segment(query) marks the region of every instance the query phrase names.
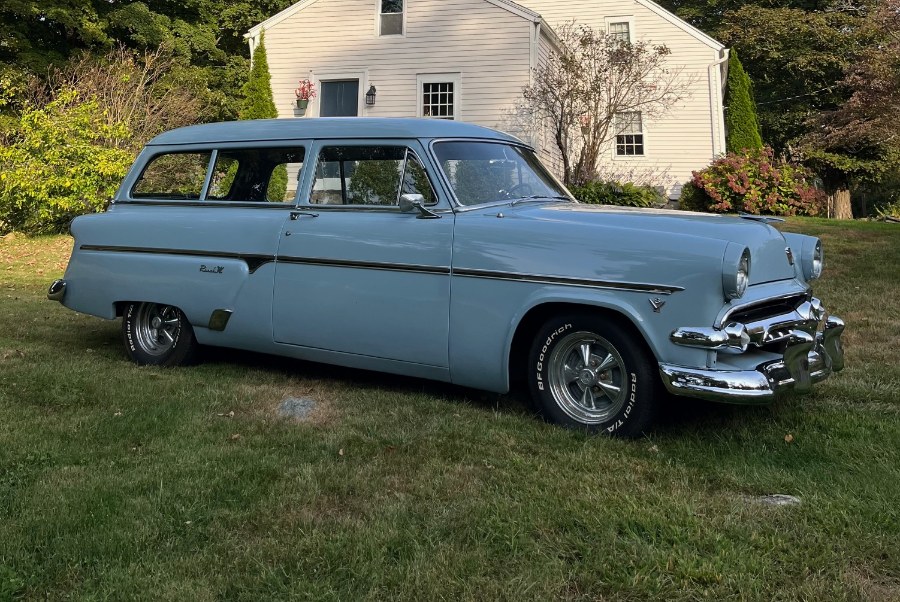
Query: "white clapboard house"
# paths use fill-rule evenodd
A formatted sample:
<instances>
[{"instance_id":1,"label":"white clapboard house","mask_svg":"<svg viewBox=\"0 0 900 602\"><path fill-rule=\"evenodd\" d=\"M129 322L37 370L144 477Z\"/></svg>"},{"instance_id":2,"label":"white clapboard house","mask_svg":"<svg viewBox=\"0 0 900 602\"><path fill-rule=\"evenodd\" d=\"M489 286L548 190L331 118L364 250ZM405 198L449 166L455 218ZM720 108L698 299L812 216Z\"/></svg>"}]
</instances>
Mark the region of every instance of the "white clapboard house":
<instances>
[{"instance_id":1,"label":"white clapboard house","mask_svg":"<svg viewBox=\"0 0 900 602\"><path fill-rule=\"evenodd\" d=\"M632 41L641 40L668 45L672 52L667 61L693 82L688 98L666 115L653 121L639 114L623 116L628 124L603 156L607 173L663 173L669 195L676 195L693 170L700 169L726 150L722 103L727 54L726 47L649 0L523 0L519 4L508 0L302 0L252 28L246 35L252 52L264 32L275 103L280 117L300 117L294 93L300 79L314 82L317 93L302 116L426 117L456 119L508 131L537 146L546 163L559 170L558 153L546 130L524 131L509 117L538 64L555 49L553 26L573 20Z\"/></svg>"}]
</instances>

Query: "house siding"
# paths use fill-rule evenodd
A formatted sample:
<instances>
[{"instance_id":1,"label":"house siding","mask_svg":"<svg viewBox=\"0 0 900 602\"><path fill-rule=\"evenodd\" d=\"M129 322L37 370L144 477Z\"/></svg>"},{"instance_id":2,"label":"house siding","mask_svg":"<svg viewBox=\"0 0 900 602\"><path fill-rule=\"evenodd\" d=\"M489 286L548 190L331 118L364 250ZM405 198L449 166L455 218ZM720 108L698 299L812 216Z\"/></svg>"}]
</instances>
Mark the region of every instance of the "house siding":
<instances>
[{"instance_id":1,"label":"house siding","mask_svg":"<svg viewBox=\"0 0 900 602\"><path fill-rule=\"evenodd\" d=\"M538 148L541 161L555 174L562 179L564 169L561 151L556 143L552 128L546 121L538 124L539 132L539 143ZM542 30L538 45L538 68L546 67L555 51L553 42L548 37L546 32Z\"/></svg>"},{"instance_id":2,"label":"house siding","mask_svg":"<svg viewBox=\"0 0 900 602\"><path fill-rule=\"evenodd\" d=\"M672 53L666 61L673 68L683 68L683 76L693 80L690 96L663 116L654 120L644 119L645 153L643 157L615 157L613 143L604 150L599 168L602 174L612 177L651 175L655 184L664 183L670 196L678 196L682 184L690 179L692 171L707 166L716 155L724 152L724 134L721 130L721 67L709 68L721 58L720 51L635 0L520 0L520 4L541 14L552 28L573 19L597 29L605 29L608 17L633 17L632 39L667 45Z\"/></svg>"},{"instance_id":3,"label":"house siding","mask_svg":"<svg viewBox=\"0 0 900 602\"><path fill-rule=\"evenodd\" d=\"M373 84L377 89L376 106L362 108L359 115L373 117L416 117L419 112L418 75L440 73L459 74L460 85L457 119L504 130L506 112L519 96L530 75L533 22L482 0L419 0L407 2L405 36L383 37L376 34L376 0L319 0L266 29L266 44L275 102L280 117L297 117L293 92L299 80L306 78L317 80L324 75L359 75L361 95ZM316 98L306 111L308 116L319 115Z\"/></svg>"}]
</instances>

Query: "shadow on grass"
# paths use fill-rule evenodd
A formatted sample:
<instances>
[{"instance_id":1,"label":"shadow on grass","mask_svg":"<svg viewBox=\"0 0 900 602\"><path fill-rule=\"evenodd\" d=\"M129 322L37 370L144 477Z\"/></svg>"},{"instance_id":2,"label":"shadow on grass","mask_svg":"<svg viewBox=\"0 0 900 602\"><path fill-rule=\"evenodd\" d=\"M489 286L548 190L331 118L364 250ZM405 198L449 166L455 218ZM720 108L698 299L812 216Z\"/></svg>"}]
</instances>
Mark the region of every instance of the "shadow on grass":
<instances>
[{"instance_id":1,"label":"shadow on grass","mask_svg":"<svg viewBox=\"0 0 900 602\"><path fill-rule=\"evenodd\" d=\"M670 395L666 395L662 401L659 413L652 434L659 436L676 438L686 435L701 435L705 432L717 432L745 426L749 423L768 419L772 414L772 405L757 406L720 403Z\"/></svg>"},{"instance_id":2,"label":"shadow on grass","mask_svg":"<svg viewBox=\"0 0 900 602\"><path fill-rule=\"evenodd\" d=\"M534 416L526 393L515 392L504 395L442 382L405 376L300 360L287 357L219 347L204 347L200 362L204 364L223 364L278 373L286 377L302 378L334 381L361 389L378 389L400 394L423 394L442 399L450 403L470 405L485 410L495 410L514 415Z\"/></svg>"},{"instance_id":3,"label":"shadow on grass","mask_svg":"<svg viewBox=\"0 0 900 602\"><path fill-rule=\"evenodd\" d=\"M305 361L284 357L224 348L205 348L201 361L206 364L224 364L278 373L286 377L328 380L362 389L378 389L400 394L423 394L442 399L450 403L473 406L488 411L496 411L540 421L540 417L534 410L526 387L517 386L509 394L497 394L437 381ZM684 435L702 436L706 433L718 432L745 426L749 423L768 420L774 410L769 406L747 406L718 403L667 395L661 401L659 415L649 435L678 438Z\"/></svg>"}]
</instances>

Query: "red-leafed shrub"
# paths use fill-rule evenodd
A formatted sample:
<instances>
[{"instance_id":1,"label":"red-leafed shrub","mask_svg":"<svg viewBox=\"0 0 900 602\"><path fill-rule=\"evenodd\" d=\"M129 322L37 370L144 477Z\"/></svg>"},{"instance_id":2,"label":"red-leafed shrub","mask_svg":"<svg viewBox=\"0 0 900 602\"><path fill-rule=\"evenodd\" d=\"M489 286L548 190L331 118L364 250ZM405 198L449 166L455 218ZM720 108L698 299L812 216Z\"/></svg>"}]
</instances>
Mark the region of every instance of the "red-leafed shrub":
<instances>
[{"instance_id":1,"label":"red-leafed shrub","mask_svg":"<svg viewBox=\"0 0 900 602\"><path fill-rule=\"evenodd\" d=\"M772 148L767 148L729 154L715 161L706 169L694 172L690 184L684 187L683 198L682 208L722 213L743 212L754 214L787 215L818 215L824 206L825 195L811 184L811 173L803 167L775 158Z\"/></svg>"}]
</instances>

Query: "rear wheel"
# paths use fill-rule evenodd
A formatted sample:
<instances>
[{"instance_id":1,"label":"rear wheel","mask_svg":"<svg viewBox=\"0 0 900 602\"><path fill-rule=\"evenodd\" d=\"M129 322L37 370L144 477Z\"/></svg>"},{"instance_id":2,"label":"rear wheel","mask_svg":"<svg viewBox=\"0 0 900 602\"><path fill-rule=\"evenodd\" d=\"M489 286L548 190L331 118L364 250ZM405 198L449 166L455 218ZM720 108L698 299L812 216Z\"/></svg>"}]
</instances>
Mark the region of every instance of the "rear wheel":
<instances>
[{"instance_id":1,"label":"rear wheel","mask_svg":"<svg viewBox=\"0 0 900 602\"><path fill-rule=\"evenodd\" d=\"M176 366L190 363L196 355L197 345L192 328L181 310L174 306L152 303L143 302L126 304L123 314L122 329L126 352L130 359L139 365Z\"/></svg>"},{"instance_id":2,"label":"rear wheel","mask_svg":"<svg viewBox=\"0 0 900 602\"><path fill-rule=\"evenodd\" d=\"M587 314L572 314L548 320L539 331L533 343L529 358L528 379L532 395L541 414L549 421L569 427L630 437L639 435L650 425L655 412L659 386L656 363L641 341L627 329L599 316Z\"/></svg>"}]
</instances>

